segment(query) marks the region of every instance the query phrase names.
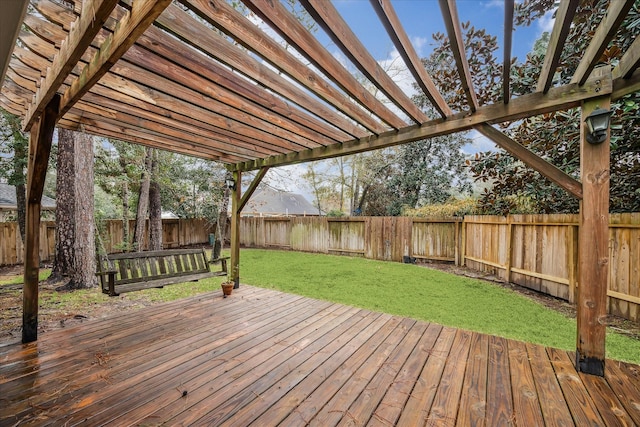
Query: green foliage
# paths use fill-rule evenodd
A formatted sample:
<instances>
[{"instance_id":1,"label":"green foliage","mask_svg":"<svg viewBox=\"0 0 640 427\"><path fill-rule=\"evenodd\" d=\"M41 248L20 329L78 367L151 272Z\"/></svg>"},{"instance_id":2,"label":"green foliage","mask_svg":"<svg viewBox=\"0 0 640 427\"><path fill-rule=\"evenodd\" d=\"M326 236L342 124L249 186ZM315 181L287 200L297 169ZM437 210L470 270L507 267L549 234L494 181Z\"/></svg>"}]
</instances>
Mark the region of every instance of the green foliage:
<instances>
[{"instance_id":1,"label":"green foliage","mask_svg":"<svg viewBox=\"0 0 640 427\"><path fill-rule=\"evenodd\" d=\"M447 135L404 145L398 148L397 160L391 168L386 184L389 199L387 203L387 215L401 215L404 207L415 208L425 204L432 204L443 203L457 193L469 193L471 188L464 169L464 155L460 149L469 141L461 135Z\"/></svg>"},{"instance_id":2,"label":"green foliage","mask_svg":"<svg viewBox=\"0 0 640 427\"><path fill-rule=\"evenodd\" d=\"M364 308L456 327L564 349L575 349L576 322L525 297L495 284L458 276L414 265L370 260L358 258L280 251L251 249L241 251L241 279L245 283ZM608 334L607 357L635 362L640 362L640 342L612 333Z\"/></svg>"},{"instance_id":3,"label":"green foliage","mask_svg":"<svg viewBox=\"0 0 640 427\"><path fill-rule=\"evenodd\" d=\"M214 162L188 157L165 151L158 151L158 173L156 177L161 189L161 203L164 210L170 211L182 218L190 218L203 217L215 222L218 215L218 208L224 189L224 175L226 171L222 166ZM108 144L100 145L96 152L96 183L122 207L124 197L129 197L128 210L128 217L134 217L140 181L144 168L144 147L111 139Z\"/></svg>"},{"instance_id":4,"label":"green foliage","mask_svg":"<svg viewBox=\"0 0 640 427\"><path fill-rule=\"evenodd\" d=\"M326 213L326 216L329 217L343 217L348 216L343 212L339 210L335 209Z\"/></svg>"},{"instance_id":5,"label":"green foliage","mask_svg":"<svg viewBox=\"0 0 640 427\"><path fill-rule=\"evenodd\" d=\"M566 192L502 150L480 153L468 161L469 170L476 181L488 184L479 200L480 212L489 214L577 212L579 203ZM640 116L638 112L640 95L632 94L612 105L611 154L611 212L634 212L640 209L640 191L637 184L640 180ZM510 125L504 123L505 131L516 141L572 176L579 178L579 163L580 113L578 108L529 118ZM496 55L496 38L463 23L464 38L471 73L480 104L500 101L502 82L502 68ZM602 20L607 1L599 0L580 3L561 57L562 71L555 74L553 84L567 84L573 75L598 23ZM430 59L424 61L444 96L455 111L466 108L466 98L456 85L457 73L449 47L449 40L441 33L433 36L438 45ZM522 63L512 63L511 88L514 96L535 92L550 35L545 32ZM602 55L600 62L614 66L640 32L640 11L633 7L620 31ZM558 4L552 0L526 0L516 4L516 25L528 25Z\"/></svg>"},{"instance_id":6,"label":"green foliage","mask_svg":"<svg viewBox=\"0 0 640 427\"><path fill-rule=\"evenodd\" d=\"M27 155L28 151L28 136L21 131L22 127L20 117L12 114L1 108L0 109L0 177L6 179L8 184L15 186L26 184L26 177L25 173L28 159Z\"/></svg>"}]
</instances>

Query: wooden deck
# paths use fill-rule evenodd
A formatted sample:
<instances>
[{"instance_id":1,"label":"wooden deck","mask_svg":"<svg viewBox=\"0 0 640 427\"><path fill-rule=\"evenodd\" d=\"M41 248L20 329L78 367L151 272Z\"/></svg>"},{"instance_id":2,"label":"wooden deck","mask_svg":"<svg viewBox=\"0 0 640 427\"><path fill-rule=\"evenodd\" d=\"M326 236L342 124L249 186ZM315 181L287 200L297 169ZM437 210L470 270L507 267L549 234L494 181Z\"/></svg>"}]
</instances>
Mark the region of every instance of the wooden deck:
<instances>
[{"instance_id":1,"label":"wooden deck","mask_svg":"<svg viewBox=\"0 0 640 427\"><path fill-rule=\"evenodd\" d=\"M44 334L36 344L0 347L0 425L227 425L231 426L306 425L421 425L436 426L640 425L640 367L607 360L606 379L577 374L572 364L572 353L258 288L244 286L225 300L219 291Z\"/></svg>"}]
</instances>

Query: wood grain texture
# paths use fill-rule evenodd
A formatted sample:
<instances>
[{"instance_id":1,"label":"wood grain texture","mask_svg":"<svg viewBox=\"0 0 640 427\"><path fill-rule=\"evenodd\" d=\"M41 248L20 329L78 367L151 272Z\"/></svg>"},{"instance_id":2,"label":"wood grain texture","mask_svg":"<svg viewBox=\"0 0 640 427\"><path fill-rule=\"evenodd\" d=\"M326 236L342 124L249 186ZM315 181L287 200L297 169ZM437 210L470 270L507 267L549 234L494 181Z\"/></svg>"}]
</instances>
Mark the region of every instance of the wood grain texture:
<instances>
[{"instance_id":1,"label":"wood grain texture","mask_svg":"<svg viewBox=\"0 0 640 427\"><path fill-rule=\"evenodd\" d=\"M128 425L169 424L175 425L198 424L266 426L307 423L311 425L458 425L538 425L559 426L590 425L615 426L639 422L640 366L608 361L604 379L577 374L567 352L399 317L244 285L224 300L220 290L105 318L43 334L37 343L0 346L0 385L3 390L0 425L38 425L89 424Z\"/></svg>"},{"instance_id":2,"label":"wood grain texture","mask_svg":"<svg viewBox=\"0 0 640 427\"><path fill-rule=\"evenodd\" d=\"M81 14L77 21L73 23L66 39L60 45L60 49L53 59L53 64L35 95L33 103L29 107L23 123L25 130L29 130L38 116L43 112L46 106L57 93L60 85L64 80L91 43L117 3L117 0L84 0Z\"/></svg>"},{"instance_id":3,"label":"wood grain texture","mask_svg":"<svg viewBox=\"0 0 640 427\"><path fill-rule=\"evenodd\" d=\"M583 123L581 127L581 145L580 170L584 196L580 208L578 271L577 322L578 329L577 346L577 362L582 372L597 373L603 376L604 370L606 327L603 320L606 315L606 303L609 275L609 210L610 154L609 133L603 143L594 145L586 141L587 126ZM585 103L582 109L582 120L598 107L609 109L610 97L602 97Z\"/></svg>"}]
</instances>

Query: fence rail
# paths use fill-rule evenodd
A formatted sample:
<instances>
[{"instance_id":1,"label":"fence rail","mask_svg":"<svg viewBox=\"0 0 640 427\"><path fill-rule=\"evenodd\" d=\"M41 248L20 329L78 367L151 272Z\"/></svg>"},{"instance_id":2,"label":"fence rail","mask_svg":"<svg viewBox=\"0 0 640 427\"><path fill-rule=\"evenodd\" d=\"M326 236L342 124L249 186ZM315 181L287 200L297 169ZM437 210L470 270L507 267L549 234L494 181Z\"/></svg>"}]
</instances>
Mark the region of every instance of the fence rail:
<instances>
[{"instance_id":1,"label":"fence rail","mask_svg":"<svg viewBox=\"0 0 640 427\"><path fill-rule=\"evenodd\" d=\"M365 217L343 218L309 217L267 218L247 217L241 219L241 244L247 247L268 248L281 248L300 251L357 256L380 260L402 262L406 256L424 260L453 262L474 269L492 273L500 278L574 303L579 283L578 272L578 215L512 215L506 217L484 216L468 216L463 219L456 218L432 219L397 217ZM609 312L634 321L640 321L640 213L628 214L611 214L610 219L609 246L610 250L608 304ZM212 228L204 219L186 220L163 220L163 240L166 247L207 244ZM0 223L0 265L22 264L23 250L16 223ZM52 260L55 247L54 222L42 222L40 232L40 259ZM107 237L104 242L107 252L118 252L122 241L122 221L106 221Z\"/></svg>"}]
</instances>

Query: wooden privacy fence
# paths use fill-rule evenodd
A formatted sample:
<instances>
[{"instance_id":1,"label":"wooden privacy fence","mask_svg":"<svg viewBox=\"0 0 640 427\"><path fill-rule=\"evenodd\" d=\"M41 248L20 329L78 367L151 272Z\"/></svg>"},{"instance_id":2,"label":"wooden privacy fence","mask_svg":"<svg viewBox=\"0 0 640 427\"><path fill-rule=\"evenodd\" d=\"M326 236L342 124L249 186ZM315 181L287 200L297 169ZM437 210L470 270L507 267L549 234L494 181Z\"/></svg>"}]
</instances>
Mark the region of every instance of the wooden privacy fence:
<instances>
[{"instance_id":1,"label":"wooden privacy fence","mask_svg":"<svg viewBox=\"0 0 640 427\"><path fill-rule=\"evenodd\" d=\"M209 243L209 235L215 228L215 224L211 225L206 219L163 219L163 245L165 249L171 248ZM13 222L0 222L0 266L23 264L24 249L17 223ZM107 253L116 253L122 251L124 228L121 220L108 220L104 222L103 243ZM52 261L55 249L55 223L50 221L42 221L40 227L40 261ZM133 219L130 223L131 235L135 226ZM148 241L144 242L146 249Z\"/></svg>"},{"instance_id":2,"label":"wooden privacy fence","mask_svg":"<svg viewBox=\"0 0 640 427\"><path fill-rule=\"evenodd\" d=\"M464 218L432 219L397 217L366 217L344 218L309 217L269 218L243 217L241 221L241 244L250 247L272 247L311 252L361 256L372 259L402 262L405 256L424 260L447 261L494 274L500 278L574 303L578 284L577 270L578 262L578 215L514 215L506 217L484 216L468 216ZM636 321L640 320L640 214L611 214L609 239L610 255L609 312ZM163 240L165 248L202 244L206 244L213 229L205 219L173 220L163 220ZM16 223L0 223L0 265L22 264L23 260L23 248ZM55 223L42 221L40 231L40 260L52 260L55 247ZM105 223L107 237L103 242L108 253L120 252L123 232L121 221L111 220Z\"/></svg>"},{"instance_id":3,"label":"wooden privacy fence","mask_svg":"<svg viewBox=\"0 0 640 427\"><path fill-rule=\"evenodd\" d=\"M24 263L24 246L20 234L17 222L0 222L0 266L20 264ZM51 221L40 221L40 245L39 252L41 260L48 260L53 259L55 247L55 222Z\"/></svg>"},{"instance_id":4,"label":"wooden privacy fence","mask_svg":"<svg viewBox=\"0 0 640 427\"><path fill-rule=\"evenodd\" d=\"M507 217L485 216L468 216L464 218L434 219L387 217L326 218L322 217L286 218L263 218L249 217L241 219L241 244L250 247L274 247L302 251L361 256L372 259L402 262L405 256L425 260L448 261L493 274L500 278L575 303L578 281L578 215L512 215ZM611 214L609 239L610 255L609 312L636 321L640 320L640 214Z\"/></svg>"},{"instance_id":5,"label":"wooden privacy fence","mask_svg":"<svg viewBox=\"0 0 640 427\"><path fill-rule=\"evenodd\" d=\"M372 259L391 261L403 261L404 255L424 259L457 262L461 219L432 220L402 217L364 217L342 218L310 217L242 217L240 234L241 244L250 247L277 247L300 251L357 255Z\"/></svg>"}]
</instances>

